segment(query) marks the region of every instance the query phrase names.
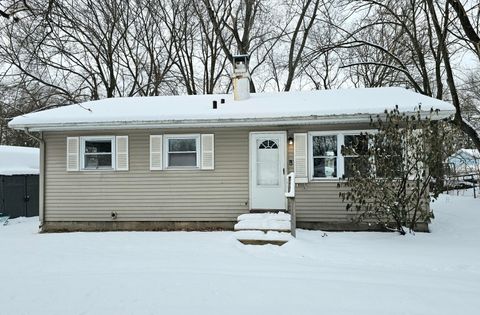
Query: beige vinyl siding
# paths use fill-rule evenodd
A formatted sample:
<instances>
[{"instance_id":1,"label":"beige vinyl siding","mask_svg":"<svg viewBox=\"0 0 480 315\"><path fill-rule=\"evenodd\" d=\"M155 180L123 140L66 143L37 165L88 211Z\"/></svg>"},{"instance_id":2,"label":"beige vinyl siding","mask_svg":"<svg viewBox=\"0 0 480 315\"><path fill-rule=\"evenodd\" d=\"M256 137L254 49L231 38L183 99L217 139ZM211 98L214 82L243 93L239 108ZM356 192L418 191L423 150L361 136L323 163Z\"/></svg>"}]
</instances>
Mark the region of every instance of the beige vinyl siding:
<instances>
[{"instance_id":1,"label":"beige vinyl siding","mask_svg":"<svg viewBox=\"0 0 480 315\"><path fill-rule=\"evenodd\" d=\"M149 152L149 133L142 131L121 132L129 137L129 171L86 171L67 173L65 161L66 137L65 133L50 133L46 134L46 221L110 221L110 213L115 210L118 214L118 220L131 221L224 221L235 220L238 215L248 211L248 131L224 130L215 134L215 170L170 170L150 171ZM105 135L114 133L98 132L96 134ZM157 134L164 132L156 130L151 132ZM86 135L86 133L73 133L77 135Z\"/></svg>"},{"instance_id":2,"label":"beige vinyl siding","mask_svg":"<svg viewBox=\"0 0 480 315\"><path fill-rule=\"evenodd\" d=\"M304 184L299 184L296 188L296 199L297 221L306 222L349 222L355 213L346 211L346 206L339 197L339 190L337 187L337 181L317 181Z\"/></svg>"},{"instance_id":3,"label":"beige vinyl siding","mask_svg":"<svg viewBox=\"0 0 480 315\"><path fill-rule=\"evenodd\" d=\"M366 126L331 125L296 128L225 128L158 130L137 130L113 132L50 132L45 134L46 148L45 221L111 221L110 215L112 211L116 211L118 215L117 221L235 221L238 215L248 212L249 186L248 180L249 168L249 131L271 131L286 130L289 138L294 132L358 129ZM181 133L215 134L215 170L150 170L150 156L149 151L151 134L178 134ZM90 171L66 172L66 136L105 135L117 135L129 136L129 170L120 172L112 171ZM338 196L337 181L300 183L296 188L297 214L298 221L320 222L325 221L335 222L348 220L349 214ZM293 146L288 144L288 160L293 160ZM288 171L293 171L293 165L289 164Z\"/></svg>"}]
</instances>

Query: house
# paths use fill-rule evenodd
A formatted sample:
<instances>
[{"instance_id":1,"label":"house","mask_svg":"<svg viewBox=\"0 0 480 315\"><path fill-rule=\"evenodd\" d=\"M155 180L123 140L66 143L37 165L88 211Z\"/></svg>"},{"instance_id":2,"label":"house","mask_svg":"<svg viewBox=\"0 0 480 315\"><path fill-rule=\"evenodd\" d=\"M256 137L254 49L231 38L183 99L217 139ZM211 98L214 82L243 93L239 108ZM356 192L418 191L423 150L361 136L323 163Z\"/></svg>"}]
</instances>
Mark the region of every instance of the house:
<instances>
[{"instance_id":1,"label":"house","mask_svg":"<svg viewBox=\"0 0 480 315\"><path fill-rule=\"evenodd\" d=\"M449 157L447 161L448 169L448 176L446 176L444 183L445 187L449 189L458 189L473 188L474 195L476 198L476 187L480 178L480 152L475 149L470 149L462 148Z\"/></svg>"},{"instance_id":2,"label":"house","mask_svg":"<svg viewBox=\"0 0 480 315\"><path fill-rule=\"evenodd\" d=\"M475 149L466 149L464 148L459 150L447 160L453 169L452 172L457 175L468 175L473 174L477 175L480 171L480 152Z\"/></svg>"},{"instance_id":3,"label":"house","mask_svg":"<svg viewBox=\"0 0 480 315\"><path fill-rule=\"evenodd\" d=\"M347 167L352 158L340 155L341 146L359 136L360 131L370 129L370 117L398 105L401 111L414 112L420 103L425 110L438 109L437 119L452 115L453 108L451 104L401 88L377 88L249 94L249 78L245 59L237 58L234 69L234 94L121 98L106 99L52 109L16 117L9 123L9 127L27 132L38 132L41 145L40 214L42 231L106 230L232 229L238 217L251 211L286 210L287 174L295 172L296 223L298 227L334 230L352 230L369 228L353 224L338 194L337 181L348 171Z\"/></svg>"},{"instance_id":4,"label":"house","mask_svg":"<svg viewBox=\"0 0 480 315\"><path fill-rule=\"evenodd\" d=\"M39 215L39 158L40 154L38 148L0 145L0 213L9 217L14 218L22 216L30 217Z\"/></svg>"}]
</instances>

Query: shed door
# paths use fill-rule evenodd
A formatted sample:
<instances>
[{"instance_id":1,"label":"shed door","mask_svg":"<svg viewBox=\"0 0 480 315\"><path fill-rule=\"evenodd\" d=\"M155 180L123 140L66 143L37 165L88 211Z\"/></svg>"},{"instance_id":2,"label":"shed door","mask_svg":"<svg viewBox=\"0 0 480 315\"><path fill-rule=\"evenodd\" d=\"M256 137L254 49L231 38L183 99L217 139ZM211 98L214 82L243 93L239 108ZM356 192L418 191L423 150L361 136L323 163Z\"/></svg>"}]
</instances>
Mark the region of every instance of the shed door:
<instances>
[{"instance_id":1,"label":"shed door","mask_svg":"<svg viewBox=\"0 0 480 315\"><path fill-rule=\"evenodd\" d=\"M38 216L39 212L39 175L14 175L12 176L0 176L0 213L6 213L12 218L24 216L29 217L34 216Z\"/></svg>"},{"instance_id":2,"label":"shed door","mask_svg":"<svg viewBox=\"0 0 480 315\"><path fill-rule=\"evenodd\" d=\"M285 157L286 153L285 148L285 139L286 137L284 132L276 133L250 133L250 188L251 192L250 209L274 209L276 210L285 209L286 203L285 194Z\"/></svg>"}]
</instances>

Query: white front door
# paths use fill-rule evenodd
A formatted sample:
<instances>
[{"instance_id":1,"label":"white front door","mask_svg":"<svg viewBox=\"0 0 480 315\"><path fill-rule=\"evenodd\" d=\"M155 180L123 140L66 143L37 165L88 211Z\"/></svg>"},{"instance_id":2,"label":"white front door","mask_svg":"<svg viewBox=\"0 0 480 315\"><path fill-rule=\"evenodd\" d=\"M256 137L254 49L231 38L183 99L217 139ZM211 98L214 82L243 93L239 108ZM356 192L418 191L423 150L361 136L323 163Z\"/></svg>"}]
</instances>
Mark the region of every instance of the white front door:
<instances>
[{"instance_id":1,"label":"white front door","mask_svg":"<svg viewBox=\"0 0 480 315\"><path fill-rule=\"evenodd\" d=\"M286 152L285 150L286 136L285 132L270 132L266 133L258 132L251 132L250 138L250 209L265 209L278 210L286 208L285 188L285 166Z\"/></svg>"}]
</instances>

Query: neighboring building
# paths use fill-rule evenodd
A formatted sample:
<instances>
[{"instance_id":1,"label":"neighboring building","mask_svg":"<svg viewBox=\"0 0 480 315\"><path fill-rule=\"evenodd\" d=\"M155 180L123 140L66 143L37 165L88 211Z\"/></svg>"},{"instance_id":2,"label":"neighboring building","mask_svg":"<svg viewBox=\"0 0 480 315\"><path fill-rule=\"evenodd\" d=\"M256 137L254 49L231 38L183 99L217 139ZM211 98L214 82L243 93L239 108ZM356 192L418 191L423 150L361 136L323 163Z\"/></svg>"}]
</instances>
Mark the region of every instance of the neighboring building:
<instances>
[{"instance_id":1,"label":"neighboring building","mask_svg":"<svg viewBox=\"0 0 480 315\"><path fill-rule=\"evenodd\" d=\"M248 94L248 77L244 65L240 61L235 68L234 95L167 96L107 99L62 107L20 116L13 119L8 126L20 130L39 132L42 140L41 153L41 222L43 230L132 230L233 228L238 216L254 210L285 210L287 206L286 191L286 174L295 172L297 226L305 228L340 229L363 229L367 226L355 226L338 195L337 182L343 176L352 157L345 157L340 154L340 147L358 136L360 131L370 129L370 116L383 113L397 105L401 111L414 112L420 103L427 113L432 108L440 110L436 118L445 118L453 113L453 105L401 88L380 88Z\"/></svg>"},{"instance_id":2,"label":"neighboring building","mask_svg":"<svg viewBox=\"0 0 480 315\"><path fill-rule=\"evenodd\" d=\"M449 158L448 162L453 168L452 172L459 175L476 174L480 173L480 152L475 149L460 149L453 155Z\"/></svg>"},{"instance_id":3,"label":"neighboring building","mask_svg":"<svg viewBox=\"0 0 480 315\"><path fill-rule=\"evenodd\" d=\"M11 218L23 216L30 217L39 215L39 149L27 147L9 146L0 145L0 212L7 215Z\"/></svg>"}]
</instances>

